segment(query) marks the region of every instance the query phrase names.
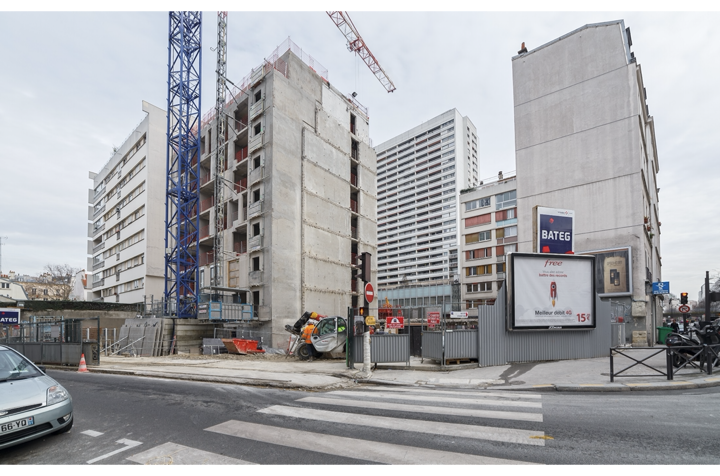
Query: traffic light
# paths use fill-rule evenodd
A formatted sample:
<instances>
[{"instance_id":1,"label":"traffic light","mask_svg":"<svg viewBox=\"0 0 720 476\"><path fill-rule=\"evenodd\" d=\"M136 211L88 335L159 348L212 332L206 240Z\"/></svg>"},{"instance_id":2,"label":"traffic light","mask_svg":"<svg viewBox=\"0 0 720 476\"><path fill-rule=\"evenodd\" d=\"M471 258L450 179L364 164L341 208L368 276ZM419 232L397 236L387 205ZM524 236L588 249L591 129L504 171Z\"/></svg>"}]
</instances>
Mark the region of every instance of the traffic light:
<instances>
[{"instance_id":1,"label":"traffic light","mask_svg":"<svg viewBox=\"0 0 720 476\"><path fill-rule=\"evenodd\" d=\"M680 294L680 303L683 304L688 304L688 293L686 292L684 292Z\"/></svg>"},{"instance_id":2,"label":"traffic light","mask_svg":"<svg viewBox=\"0 0 720 476\"><path fill-rule=\"evenodd\" d=\"M367 252L363 252L359 258L360 263L356 265L353 265L353 278L361 279L363 282L367 282L371 281L371 254Z\"/></svg>"}]
</instances>

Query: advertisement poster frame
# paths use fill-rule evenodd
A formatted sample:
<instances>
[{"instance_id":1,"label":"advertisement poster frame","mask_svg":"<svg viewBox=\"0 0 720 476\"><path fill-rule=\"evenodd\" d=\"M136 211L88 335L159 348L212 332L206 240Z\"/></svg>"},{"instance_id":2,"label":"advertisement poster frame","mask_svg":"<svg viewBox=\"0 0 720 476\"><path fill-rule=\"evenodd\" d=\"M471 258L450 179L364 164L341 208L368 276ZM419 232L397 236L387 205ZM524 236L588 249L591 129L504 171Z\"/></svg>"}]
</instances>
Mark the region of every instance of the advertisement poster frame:
<instances>
[{"instance_id":1,"label":"advertisement poster frame","mask_svg":"<svg viewBox=\"0 0 720 476\"><path fill-rule=\"evenodd\" d=\"M622 247L576 252L576 255L590 255L595 256L595 283L596 291L601 298L608 297L623 297L632 296L633 284L632 261L632 248L629 246ZM604 283L606 274L604 270L604 260L609 257L617 256L618 253L626 253L627 253L625 264L625 280L627 284L627 291L606 293Z\"/></svg>"},{"instance_id":2,"label":"advertisement poster frame","mask_svg":"<svg viewBox=\"0 0 720 476\"><path fill-rule=\"evenodd\" d=\"M507 330L512 332L539 331L564 331L593 330L597 327L596 298L597 296L596 292L595 267L596 261L593 256L549 253L520 253L514 252L507 255L508 274L507 277L507 310L506 314L507 324ZM591 300L590 306L592 319L590 324L569 325L565 326L561 325L548 325L532 326L522 325L518 326L516 323L516 282L517 274L515 270L515 259L521 259L526 258L539 259L537 260L555 258L558 260L579 260L586 261L590 264L591 272L590 278L591 294L590 292Z\"/></svg>"},{"instance_id":3,"label":"advertisement poster frame","mask_svg":"<svg viewBox=\"0 0 720 476\"><path fill-rule=\"evenodd\" d=\"M535 236L534 249L536 253L542 253L542 237L542 216L562 218L569 218L571 221L571 230L570 251L575 251L575 211L573 210L540 206L536 206L534 212ZM556 253L551 250L550 253Z\"/></svg>"}]
</instances>

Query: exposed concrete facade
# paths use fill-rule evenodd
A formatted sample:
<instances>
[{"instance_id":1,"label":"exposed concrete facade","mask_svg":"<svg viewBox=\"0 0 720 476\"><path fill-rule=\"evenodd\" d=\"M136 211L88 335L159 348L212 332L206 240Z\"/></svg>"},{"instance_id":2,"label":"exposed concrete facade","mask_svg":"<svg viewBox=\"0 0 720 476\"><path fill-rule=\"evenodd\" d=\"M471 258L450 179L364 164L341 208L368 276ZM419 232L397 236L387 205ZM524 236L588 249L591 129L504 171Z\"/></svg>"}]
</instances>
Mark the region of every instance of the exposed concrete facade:
<instances>
[{"instance_id":1,"label":"exposed concrete facade","mask_svg":"<svg viewBox=\"0 0 720 476\"><path fill-rule=\"evenodd\" d=\"M650 282L661 279L660 228L656 175L659 170L653 118L649 116L641 69L635 60L623 20L587 25L547 44L512 58L514 93L518 218L520 223L532 224L533 207L540 206L575 210L575 252L631 246L632 250L632 297L613 299L627 303L632 318L627 331L636 345L653 342L654 330L663 316L660 302L654 300L649 291ZM534 251L532 226L519 226L518 252Z\"/></svg>"},{"instance_id":2,"label":"exposed concrete facade","mask_svg":"<svg viewBox=\"0 0 720 476\"><path fill-rule=\"evenodd\" d=\"M142 109L147 115L98 173L90 172L89 178L93 181L93 188L89 190L88 224L88 260L87 269L93 273L89 285L90 300L127 303L142 302L144 296L160 299L164 291L164 265L166 146L167 118L164 110L143 101Z\"/></svg>"},{"instance_id":3,"label":"exposed concrete facade","mask_svg":"<svg viewBox=\"0 0 720 476\"><path fill-rule=\"evenodd\" d=\"M359 253L368 252L377 257L376 188L376 156L369 144L369 128L367 115L292 52L288 50L273 62L266 62L251 72L247 82L228 103L225 111L230 117L227 141L225 181L233 186L224 190L226 225L224 231L223 282L210 283L217 263L213 252L216 219L214 182L216 166L215 142L216 118L210 117L203 121L201 137L200 238L199 244L200 288L206 292L211 284L235 289L243 302L252 303L263 334L271 334L273 346L285 346L288 336L284 325L293 324L306 309L327 315L345 315L349 306L356 304L361 287L352 281L351 267Z\"/></svg>"}]
</instances>

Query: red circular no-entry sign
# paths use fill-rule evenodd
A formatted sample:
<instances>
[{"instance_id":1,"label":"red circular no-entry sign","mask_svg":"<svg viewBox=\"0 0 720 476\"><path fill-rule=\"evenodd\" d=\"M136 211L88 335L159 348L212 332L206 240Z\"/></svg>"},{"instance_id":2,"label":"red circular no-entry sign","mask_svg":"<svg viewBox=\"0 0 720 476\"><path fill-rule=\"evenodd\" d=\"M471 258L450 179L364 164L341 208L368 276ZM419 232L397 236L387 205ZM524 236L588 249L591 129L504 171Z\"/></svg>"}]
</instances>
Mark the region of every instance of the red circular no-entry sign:
<instances>
[{"instance_id":1,"label":"red circular no-entry sign","mask_svg":"<svg viewBox=\"0 0 720 476\"><path fill-rule=\"evenodd\" d=\"M365 288L365 298L368 303L372 303L373 302L375 293L374 294L374 289L371 283L366 283Z\"/></svg>"}]
</instances>

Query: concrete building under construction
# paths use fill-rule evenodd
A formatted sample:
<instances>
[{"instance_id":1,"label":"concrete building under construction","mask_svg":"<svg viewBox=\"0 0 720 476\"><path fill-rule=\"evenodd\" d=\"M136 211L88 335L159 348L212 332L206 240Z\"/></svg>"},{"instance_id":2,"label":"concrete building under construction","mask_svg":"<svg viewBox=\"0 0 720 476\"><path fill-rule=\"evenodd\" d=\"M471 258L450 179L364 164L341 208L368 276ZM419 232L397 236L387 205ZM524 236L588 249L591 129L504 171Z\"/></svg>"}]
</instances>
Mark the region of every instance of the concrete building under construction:
<instances>
[{"instance_id":1,"label":"concrete building under construction","mask_svg":"<svg viewBox=\"0 0 720 476\"><path fill-rule=\"evenodd\" d=\"M325 69L288 39L231 92L224 108L225 136L217 153L217 118L214 109L202 119L200 150L199 242L193 247L200 266L199 286L201 295L200 318L207 318L213 307L202 307L202 296L211 296L212 301L249 303L253 305L251 322L244 324L254 337L263 337L266 345L281 346L287 341L286 324L293 324L306 309L329 315L345 315L349 306L357 306L362 296L361 286L352 276L352 266L361 252L369 252L376 257L377 239L376 206L376 154L370 145L367 109L331 86ZM222 178L225 188L217 194L216 174L218 155L223 156ZM216 233L222 233L222 252L216 250Z\"/></svg>"}]
</instances>

